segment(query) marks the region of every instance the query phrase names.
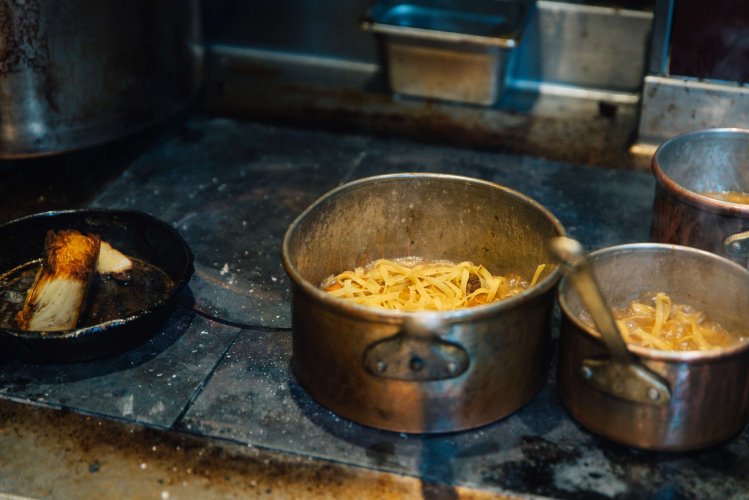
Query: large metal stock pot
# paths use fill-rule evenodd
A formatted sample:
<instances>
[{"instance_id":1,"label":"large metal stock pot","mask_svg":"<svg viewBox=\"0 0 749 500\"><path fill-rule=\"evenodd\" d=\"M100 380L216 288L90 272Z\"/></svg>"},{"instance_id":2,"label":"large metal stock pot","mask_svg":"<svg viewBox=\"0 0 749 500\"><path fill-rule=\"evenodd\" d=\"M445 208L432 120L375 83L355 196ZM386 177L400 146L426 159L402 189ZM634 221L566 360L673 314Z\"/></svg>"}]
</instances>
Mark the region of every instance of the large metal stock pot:
<instances>
[{"instance_id":1,"label":"large metal stock pot","mask_svg":"<svg viewBox=\"0 0 749 500\"><path fill-rule=\"evenodd\" d=\"M31 157L52 154L99 144L137 132L181 110L197 92L202 76L202 49L200 31L199 2L195 0L99 0L27 0L23 1L0 1L0 142L0 159Z\"/></svg>"},{"instance_id":2,"label":"large metal stock pot","mask_svg":"<svg viewBox=\"0 0 749 500\"><path fill-rule=\"evenodd\" d=\"M651 236L654 241L691 246L712 252L729 258L745 266L749 266L749 204L730 203L705 196L705 192L723 192L728 191L749 192L749 130L732 128L699 130L677 136L666 141L657 150L652 160L652 171L656 180L656 185Z\"/></svg>"},{"instance_id":3,"label":"large metal stock pot","mask_svg":"<svg viewBox=\"0 0 749 500\"><path fill-rule=\"evenodd\" d=\"M471 178L436 174L394 174L361 179L336 188L312 204L290 225L282 245L283 264L292 281L293 367L298 380L318 402L345 418L383 429L411 433L455 431L479 426L501 418L523 406L545 382L549 360L550 322L553 294L560 272L549 255L546 240L565 233L560 223L547 209L524 195L496 184ZM409 256L481 263L497 275L514 271L530 277L541 262L549 265L535 286L505 301L479 307L436 313L407 313L354 305L325 293L319 287L326 277L379 259Z\"/></svg>"},{"instance_id":4,"label":"large metal stock pot","mask_svg":"<svg viewBox=\"0 0 749 500\"><path fill-rule=\"evenodd\" d=\"M749 342L711 351L662 351L629 345L636 368L648 370L665 383L670 391L670 399L653 397L649 402L615 395L618 388L610 384L628 385L629 381L599 378L599 370L612 361L599 333L579 319L584 307L570 280L564 277L559 286L559 303L563 314L559 350L558 385L562 401L573 417L588 429L609 439L634 447L653 450L687 450L701 448L730 438L741 431L749 418ZM603 296L610 307L622 307L644 292L665 292L677 303L689 304L731 331L746 333L749 322L749 271L726 259L704 251L681 246L649 243L616 246L590 253L589 261Z\"/></svg>"}]
</instances>

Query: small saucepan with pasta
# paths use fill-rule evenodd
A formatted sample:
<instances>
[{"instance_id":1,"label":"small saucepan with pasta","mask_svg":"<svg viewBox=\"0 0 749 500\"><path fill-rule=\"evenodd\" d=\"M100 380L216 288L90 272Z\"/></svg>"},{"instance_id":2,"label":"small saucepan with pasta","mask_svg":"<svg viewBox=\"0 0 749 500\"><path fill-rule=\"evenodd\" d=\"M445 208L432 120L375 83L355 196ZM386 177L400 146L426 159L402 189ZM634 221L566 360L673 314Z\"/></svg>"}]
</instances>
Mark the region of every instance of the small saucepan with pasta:
<instances>
[{"instance_id":1,"label":"small saucepan with pasta","mask_svg":"<svg viewBox=\"0 0 749 500\"><path fill-rule=\"evenodd\" d=\"M596 325L606 328L607 317L594 319L578 293L573 276L563 278L558 293L562 315L558 382L561 399L572 416L591 431L626 445L649 450L688 450L701 448L729 439L741 431L749 419L749 400L747 393L749 378L749 270L716 254L684 246L652 243L639 243L605 248L589 254L587 261L607 307L611 310L615 327L626 344L627 354L615 353L609 339L601 336ZM658 382L653 386L637 385L643 371ZM630 389L644 387L641 395Z\"/></svg>"},{"instance_id":2,"label":"small saucepan with pasta","mask_svg":"<svg viewBox=\"0 0 749 500\"><path fill-rule=\"evenodd\" d=\"M290 225L283 242L282 259L292 283L293 367L298 380L317 401L342 416L373 427L404 432L447 432L485 425L513 412L530 400L546 380L550 353L550 323L555 287L560 275L546 244L549 238L565 234L561 224L546 208L519 192L483 180L443 174L402 173L360 179L334 189L317 200Z\"/></svg>"}]
</instances>

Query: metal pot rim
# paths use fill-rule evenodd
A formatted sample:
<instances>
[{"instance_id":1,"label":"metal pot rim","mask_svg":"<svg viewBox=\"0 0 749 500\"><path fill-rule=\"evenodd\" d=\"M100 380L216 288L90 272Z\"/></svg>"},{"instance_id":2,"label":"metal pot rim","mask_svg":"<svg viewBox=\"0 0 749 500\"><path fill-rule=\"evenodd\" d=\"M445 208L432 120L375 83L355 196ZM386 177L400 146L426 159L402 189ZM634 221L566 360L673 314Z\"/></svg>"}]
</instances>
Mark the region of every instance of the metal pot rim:
<instances>
[{"instance_id":1,"label":"metal pot rim","mask_svg":"<svg viewBox=\"0 0 749 500\"><path fill-rule=\"evenodd\" d=\"M708 362L719 359L740 355L749 349L749 339L729 347L716 349L708 351L666 351L629 344L627 346L628 350L643 359L657 361L688 363ZM707 258L719 261L723 264L734 268L737 273L744 274L749 281L749 270L738 264L713 253L691 247L673 244L657 243L630 243L601 248L590 253L590 257L594 258L603 255L619 253L629 253L650 250L668 250L702 255ZM588 326L572 313L563 292L569 288L567 277L562 277L557 293L558 301L562 314L580 330L603 345L602 337L598 331Z\"/></svg>"},{"instance_id":2,"label":"metal pot rim","mask_svg":"<svg viewBox=\"0 0 749 500\"><path fill-rule=\"evenodd\" d=\"M741 136L745 136L749 145L749 129L737 128L710 128L692 131L672 137L661 144L656 150L651 159L651 170L657 182L664 186L670 194L700 209L721 214L749 217L749 205L747 205L714 199L689 189L678 183L666 174L659 160L664 151L676 144L693 138L727 134Z\"/></svg>"},{"instance_id":3,"label":"metal pot rim","mask_svg":"<svg viewBox=\"0 0 749 500\"><path fill-rule=\"evenodd\" d=\"M385 174L361 178L338 186L323 194L311 204L289 225L282 242L282 264L295 285L299 286L307 296L324 306L354 317L393 324L401 323L405 317L417 314L435 314L448 323L472 320L495 315L541 296L555 286L561 276L561 269L550 262L553 268L551 272L532 287L512 297L490 304L449 311L430 311L408 312L382 309L351 303L332 296L304 278L290 261L289 254L289 242L291 235L305 217L328 199L342 192L357 186L385 180L412 179L427 179L459 181L474 184L481 184L504 192L520 199L542 213L558 231L561 236L566 234L561 222L545 207L530 197L520 192L493 182L481 179L451 174L411 172Z\"/></svg>"}]
</instances>

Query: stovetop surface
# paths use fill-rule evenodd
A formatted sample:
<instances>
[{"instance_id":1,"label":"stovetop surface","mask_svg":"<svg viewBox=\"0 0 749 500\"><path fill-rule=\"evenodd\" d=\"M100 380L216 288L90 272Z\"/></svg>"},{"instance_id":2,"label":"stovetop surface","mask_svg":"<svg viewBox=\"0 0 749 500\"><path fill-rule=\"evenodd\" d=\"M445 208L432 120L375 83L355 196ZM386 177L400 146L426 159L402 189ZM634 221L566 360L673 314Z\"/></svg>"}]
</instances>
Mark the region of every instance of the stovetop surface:
<instances>
[{"instance_id":1,"label":"stovetop surface","mask_svg":"<svg viewBox=\"0 0 749 500\"><path fill-rule=\"evenodd\" d=\"M606 442L580 428L565 411L556 393L554 364L550 367L548 383L525 407L499 422L474 430L441 435L416 436L376 430L340 418L313 401L295 379L291 370L291 329L289 283L280 262L280 244L287 226L305 207L328 190L350 180L378 174L410 171L453 173L492 181L522 191L552 210L570 234L590 250L619 243L647 241L654 184L650 174L554 162L536 158L437 146L390 139L271 126L229 119L194 117L132 162L95 197L91 206L140 209L173 224L194 251L196 272L172 317L158 334L143 345L119 356L85 363L61 365L31 365L12 362L0 366L0 398L56 408L339 463L412 475L432 481L487 490L568 498L585 496L730 497L749 491L749 432L708 450L684 454L657 454L640 452ZM554 350L558 333L558 311L553 322Z\"/></svg>"}]
</instances>

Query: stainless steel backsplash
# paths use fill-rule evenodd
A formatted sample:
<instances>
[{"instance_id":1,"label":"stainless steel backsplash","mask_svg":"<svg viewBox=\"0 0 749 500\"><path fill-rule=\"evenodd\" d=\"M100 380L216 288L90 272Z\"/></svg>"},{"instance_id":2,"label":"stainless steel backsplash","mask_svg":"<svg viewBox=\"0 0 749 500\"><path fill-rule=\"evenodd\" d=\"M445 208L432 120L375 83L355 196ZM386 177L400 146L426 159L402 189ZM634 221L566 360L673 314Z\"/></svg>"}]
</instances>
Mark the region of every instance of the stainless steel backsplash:
<instances>
[{"instance_id":1,"label":"stainless steel backsplash","mask_svg":"<svg viewBox=\"0 0 749 500\"><path fill-rule=\"evenodd\" d=\"M507 73L507 85L551 92L592 89L598 91L618 93L638 93L641 87L648 55L648 45L653 16L652 12L566 2L538 0L536 14L531 16L522 42L515 52L514 61ZM216 0L203 3L205 35L208 44L261 50L379 65L382 61L374 35L361 31L359 23L370 5L369 0L290 0L282 1L260 0L249 2L237 0Z\"/></svg>"}]
</instances>

